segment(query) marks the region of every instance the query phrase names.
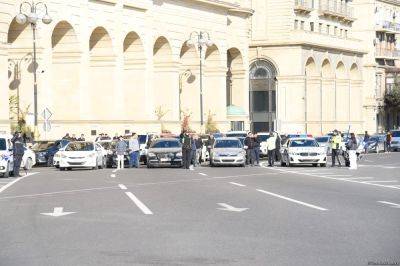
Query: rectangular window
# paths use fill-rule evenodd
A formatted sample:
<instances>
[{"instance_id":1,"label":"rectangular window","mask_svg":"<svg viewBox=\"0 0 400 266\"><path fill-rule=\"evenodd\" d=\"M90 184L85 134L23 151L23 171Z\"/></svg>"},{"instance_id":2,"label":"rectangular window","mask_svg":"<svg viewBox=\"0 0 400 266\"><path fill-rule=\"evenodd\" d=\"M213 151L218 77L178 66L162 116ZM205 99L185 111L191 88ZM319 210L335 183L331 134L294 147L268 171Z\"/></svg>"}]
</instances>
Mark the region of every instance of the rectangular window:
<instances>
[{"instance_id":1,"label":"rectangular window","mask_svg":"<svg viewBox=\"0 0 400 266\"><path fill-rule=\"evenodd\" d=\"M253 106L253 110L256 112L268 112L269 110L269 92L267 91L252 91Z\"/></svg>"},{"instance_id":2,"label":"rectangular window","mask_svg":"<svg viewBox=\"0 0 400 266\"><path fill-rule=\"evenodd\" d=\"M314 32L314 22L310 22L310 31Z\"/></svg>"},{"instance_id":3,"label":"rectangular window","mask_svg":"<svg viewBox=\"0 0 400 266\"><path fill-rule=\"evenodd\" d=\"M334 28L334 31L333 35L336 36L337 36L338 32L337 34L338 27L336 25Z\"/></svg>"},{"instance_id":4,"label":"rectangular window","mask_svg":"<svg viewBox=\"0 0 400 266\"><path fill-rule=\"evenodd\" d=\"M231 121L231 130L234 131L243 131L244 129L244 121Z\"/></svg>"},{"instance_id":5,"label":"rectangular window","mask_svg":"<svg viewBox=\"0 0 400 266\"><path fill-rule=\"evenodd\" d=\"M268 132L273 129L271 128L270 127L270 123L268 122L254 122L253 125L253 131L256 132Z\"/></svg>"},{"instance_id":6,"label":"rectangular window","mask_svg":"<svg viewBox=\"0 0 400 266\"><path fill-rule=\"evenodd\" d=\"M328 34L329 36L330 32L330 25L327 25L326 28L326 34Z\"/></svg>"},{"instance_id":7,"label":"rectangular window","mask_svg":"<svg viewBox=\"0 0 400 266\"><path fill-rule=\"evenodd\" d=\"M319 33L322 33L323 31L323 24L321 23L319 23Z\"/></svg>"},{"instance_id":8,"label":"rectangular window","mask_svg":"<svg viewBox=\"0 0 400 266\"><path fill-rule=\"evenodd\" d=\"M91 130L91 136L96 136L97 135L97 131L95 130Z\"/></svg>"},{"instance_id":9,"label":"rectangular window","mask_svg":"<svg viewBox=\"0 0 400 266\"><path fill-rule=\"evenodd\" d=\"M304 28L305 22L303 21L301 21L301 29L304 30Z\"/></svg>"},{"instance_id":10,"label":"rectangular window","mask_svg":"<svg viewBox=\"0 0 400 266\"><path fill-rule=\"evenodd\" d=\"M340 37L343 37L343 29L340 29Z\"/></svg>"},{"instance_id":11,"label":"rectangular window","mask_svg":"<svg viewBox=\"0 0 400 266\"><path fill-rule=\"evenodd\" d=\"M299 22L300 21L296 20L294 22L294 29L298 29L299 25L298 26Z\"/></svg>"}]
</instances>

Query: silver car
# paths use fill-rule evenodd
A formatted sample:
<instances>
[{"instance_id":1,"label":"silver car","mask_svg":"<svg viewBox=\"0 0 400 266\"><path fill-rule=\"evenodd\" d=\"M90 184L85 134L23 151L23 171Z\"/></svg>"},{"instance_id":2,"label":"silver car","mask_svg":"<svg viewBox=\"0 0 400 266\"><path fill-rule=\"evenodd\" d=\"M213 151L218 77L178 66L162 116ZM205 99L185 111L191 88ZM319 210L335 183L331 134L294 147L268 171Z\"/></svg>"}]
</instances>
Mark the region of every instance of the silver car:
<instances>
[{"instance_id":1,"label":"silver car","mask_svg":"<svg viewBox=\"0 0 400 266\"><path fill-rule=\"evenodd\" d=\"M158 166L182 167L182 146L179 140L175 138L159 138L152 143L148 150L147 157L147 168L160 167Z\"/></svg>"},{"instance_id":2,"label":"silver car","mask_svg":"<svg viewBox=\"0 0 400 266\"><path fill-rule=\"evenodd\" d=\"M246 159L246 153L241 142L238 138L232 137L226 137L224 138L220 138L216 139L211 151L210 158L210 162L211 166L222 165L236 165L244 167Z\"/></svg>"}]
</instances>

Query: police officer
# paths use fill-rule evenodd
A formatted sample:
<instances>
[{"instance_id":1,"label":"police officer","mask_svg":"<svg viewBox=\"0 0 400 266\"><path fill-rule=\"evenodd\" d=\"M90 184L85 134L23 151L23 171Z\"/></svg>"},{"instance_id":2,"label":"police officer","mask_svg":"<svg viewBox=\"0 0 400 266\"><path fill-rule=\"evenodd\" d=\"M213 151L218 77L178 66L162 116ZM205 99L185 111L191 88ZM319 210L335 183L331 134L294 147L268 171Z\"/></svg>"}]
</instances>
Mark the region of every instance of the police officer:
<instances>
[{"instance_id":1,"label":"police officer","mask_svg":"<svg viewBox=\"0 0 400 266\"><path fill-rule=\"evenodd\" d=\"M13 145L13 162L14 160L13 169L13 173L14 177L20 177L19 171L24 153L24 142L22 137L21 132L15 132L15 133L11 141L12 141Z\"/></svg>"},{"instance_id":2,"label":"police officer","mask_svg":"<svg viewBox=\"0 0 400 266\"><path fill-rule=\"evenodd\" d=\"M342 139L338 131L336 130L334 130L333 135L330 142L331 142L332 158L332 166L333 168L336 164L336 158L340 167L341 165L341 163L339 157L340 150L340 146L342 141Z\"/></svg>"}]
</instances>

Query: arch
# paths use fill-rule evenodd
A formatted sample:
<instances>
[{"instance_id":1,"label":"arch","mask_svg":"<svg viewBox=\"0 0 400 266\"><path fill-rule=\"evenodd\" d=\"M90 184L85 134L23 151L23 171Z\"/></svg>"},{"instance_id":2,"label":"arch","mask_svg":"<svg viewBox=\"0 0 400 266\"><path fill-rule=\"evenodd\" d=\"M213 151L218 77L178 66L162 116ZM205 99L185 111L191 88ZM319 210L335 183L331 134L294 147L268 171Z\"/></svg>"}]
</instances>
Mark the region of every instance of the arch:
<instances>
[{"instance_id":1,"label":"arch","mask_svg":"<svg viewBox=\"0 0 400 266\"><path fill-rule=\"evenodd\" d=\"M329 60L328 59L324 59L321 66L321 76L324 78L334 78L334 72L333 72L331 64Z\"/></svg>"},{"instance_id":2,"label":"arch","mask_svg":"<svg viewBox=\"0 0 400 266\"><path fill-rule=\"evenodd\" d=\"M228 67L232 68L234 70L244 69L242 54L238 48L233 47L233 48L228 49L227 53L228 63Z\"/></svg>"},{"instance_id":3,"label":"arch","mask_svg":"<svg viewBox=\"0 0 400 266\"><path fill-rule=\"evenodd\" d=\"M221 66L220 53L220 52L218 48L214 43L213 45L207 48L205 55L205 62L207 67L217 67Z\"/></svg>"},{"instance_id":4,"label":"arch","mask_svg":"<svg viewBox=\"0 0 400 266\"><path fill-rule=\"evenodd\" d=\"M168 62L172 62L172 50L169 41L163 36L159 36L156 40L153 47L153 56L154 64L164 63Z\"/></svg>"},{"instance_id":5,"label":"arch","mask_svg":"<svg viewBox=\"0 0 400 266\"><path fill-rule=\"evenodd\" d=\"M226 104L229 109L233 109L228 107L242 108L243 113L247 113L243 110L248 110L248 93L246 87L248 85L245 81L245 72L243 62L242 54L238 48L233 47L227 50L227 62L226 85Z\"/></svg>"},{"instance_id":6,"label":"arch","mask_svg":"<svg viewBox=\"0 0 400 266\"><path fill-rule=\"evenodd\" d=\"M80 92L79 88L80 80L80 74L79 70L80 64L80 49L78 39L75 30L69 22L65 21L60 21L54 28L51 36L52 58L52 71L51 80L52 88L51 92L53 103L52 109L56 119L79 119L80 115ZM59 108L64 106L66 102L70 111L66 112Z\"/></svg>"},{"instance_id":7,"label":"arch","mask_svg":"<svg viewBox=\"0 0 400 266\"><path fill-rule=\"evenodd\" d=\"M134 64L144 64L145 62L145 53L142 41L138 34L137 33L132 31L128 33L125 37L123 44L124 63L125 65L126 66Z\"/></svg>"},{"instance_id":8,"label":"arch","mask_svg":"<svg viewBox=\"0 0 400 266\"><path fill-rule=\"evenodd\" d=\"M344 64L341 60L340 63L339 61L336 67L336 78L339 79L346 79L348 77L346 73L346 69Z\"/></svg>"},{"instance_id":9,"label":"arch","mask_svg":"<svg viewBox=\"0 0 400 266\"><path fill-rule=\"evenodd\" d=\"M317 66L316 65L315 60L311 57L309 57L306 62L305 67L305 72L306 76L318 76Z\"/></svg>"},{"instance_id":10,"label":"arch","mask_svg":"<svg viewBox=\"0 0 400 266\"><path fill-rule=\"evenodd\" d=\"M91 34L89 41L89 47L90 55L91 57L104 56L114 56L113 47L112 41L108 32L104 27L99 26L94 29Z\"/></svg>"},{"instance_id":11,"label":"arch","mask_svg":"<svg viewBox=\"0 0 400 266\"><path fill-rule=\"evenodd\" d=\"M184 68L197 66L199 63L199 57L196 50L194 46L191 46L187 45L187 42L184 42L182 45L180 52L180 60L181 66L185 67Z\"/></svg>"},{"instance_id":12,"label":"arch","mask_svg":"<svg viewBox=\"0 0 400 266\"><path fill-rule=\"evenodd\" d=\"M361 73L359 68L357 64L355 63L353 63L350 69L350 79L353 80L361 80Z\"/></svg>"},{"instance_id":13,"label":"arch","mask_svg":"<svg viewBox=\"0 0 400 266\"><path fill-rule=\"evenodd\" d=\"M28 27L29 23L25 23L24 25L17 23L15 17L11 22L11 23L8 30L7 39L7 43L12 44L13 44L18 40L22 40L27 39L31 45L32 41L32 33L30 27Z\"/></svg>"}]
</instances>

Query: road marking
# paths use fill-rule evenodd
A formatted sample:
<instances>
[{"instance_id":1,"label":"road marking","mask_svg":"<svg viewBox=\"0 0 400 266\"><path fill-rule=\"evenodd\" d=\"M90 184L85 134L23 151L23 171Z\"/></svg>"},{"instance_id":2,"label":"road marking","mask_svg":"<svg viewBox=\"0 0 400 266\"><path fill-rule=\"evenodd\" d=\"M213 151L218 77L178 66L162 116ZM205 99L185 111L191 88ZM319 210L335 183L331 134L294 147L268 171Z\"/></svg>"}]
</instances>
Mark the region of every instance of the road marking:
<instances>
[{"instance_id":1,"label":"road marking","mask_svg":"<svg viewBox=\"0 0 400 266\"><path fill-rule=\"evenodd\" d=\"M7 184L0 188L0 193L1 193L6 190L6 189L10 187L14 184L23 179L29 176L31 176L35 174L37 174L37 172L33 173L28 173L27 175L20 177L19 177L11 182Z\"/></svg>"},{"instance_id":2,"label":"road marking","mask_svg":"<svg viewBox=\"0 0 400 266\"><path fill-rule=\"evenodd\" d=\"M395 180L384 180L380 181L365 181L366 184L367 182L370 183L396 183L399 181Z\"/></svg>"},{"instance_id":3,"label":"road marking","mask_svg":"<svg viewBox=\"0 0 400 266\"><path fill-rule=\"evenodd\" d=\"M207 174L203 173L198 173L200 174L198 175L207 176Z\"/></svg>"},{"instance_id":4,"label":"road marking","mask_svg":"<svg viewBox=\"0 0 400 266\"><path fill-rule=\"evenodd\" d=\"M276 197L292 202L302 205L319 210L323 211L327 211L329 209L324 208L311 204L300 201L290 198L280 195L274 193L259 189L257 189L257 191L270 195Z\"/></svg>"},{"instance_id":5,"label":"road marking","mask_svg":"<svg viewBox=\"0 0 400 266\"><path fill-rule=\"evenodd\" d=\"M151 215L153 214L151 210L146 207L133 193L129 192L125 192L125 193L136 205L143 213L147 215Z\"/></svg>"},{"instance_id":6,"label":"road marking","mask_svg":"<svg viewBox=\"0 0 400 266\"><path fill-rule=\"evenodd\" d=\"M247 186L239 183L233 182L229 182L230 184L235 185L241 187L245 187Z\"/></svg>"},{"instance_id":7,"label":"road marking","mask_svg":"<svg viewBox=\"0 0 400 266\"><path fill-rule=\"evenodd\" d=\"M216 209L221 210L233 212L242 212L247 210L250 208L237 208L232 206L225 203L219 203L217 204L221 206L222 207L224 208L218 208Z\"/></svg>"},{"instance_id":8,"label":"road marking","mask_svg":"<svg viewBox=\"0 0 400 266\"><path fill-rule=\"evenodd\" d=\"M63 211L63 207L55 207L53 212L51 213L40 213L43 215L57 217L59 217L75 213L76 212L65 212Z\"/></svg>"},{"instance_id":9,"label":"road marking","mask_svg":"<svg viewBox=\"0 0 400 266\"><path fill-rule=\"evenodd\" d=\"M400 204L392 203L393 202L381 201L377 201L380 203L386 204L391 206L393 208L400 208Z\"/></svg>"},{"instance_id":10,"label":"road marking","mask_svg":"<svg viewBox=\"0 0 400 266\"><path fill-rule=\"evenodd\" d=\"M127 187L125 185L121 184L117 185L123 190L127 190Z\"/></svg>"},{"instance_id":11,"label":"road marking","mask_svg":"<svg viewBox=\"0 0 400 266\"><path fill-rule=\"evenodd\" d=\"M374 179L374 177L355 177L351 178L346 178L342 180L361 180L370 179Z\"/></svg>"},{"instance_id":12,"label":"road marking","mask_svg":"<svg viewBox=\"0 0 400 266\"><path fill-rule=\"evenodd\" d=\"M111 172L114 173L115 173L120 169L116 169Z\"/></svg>"},{"instance_id":13,"label":"road marking","mask_svg":"<svg viewBox=\"0 0 400 266\"><path fill-rule=\"evenodd\" d=\"M334 177L350 177L353 175L341 175L331 174L333 175L330 174L325 176Z\"/></svg>"},{"instance_id":14,"label":"road marking","mask_svg":"<svg viewBox=\"0 0 400 266\"><path fill-rule=\"evenodd\" d=\"M111 178L115 178L117 176L115 174L111 174L110 176Z\"/></svg>"}]
</instances>

